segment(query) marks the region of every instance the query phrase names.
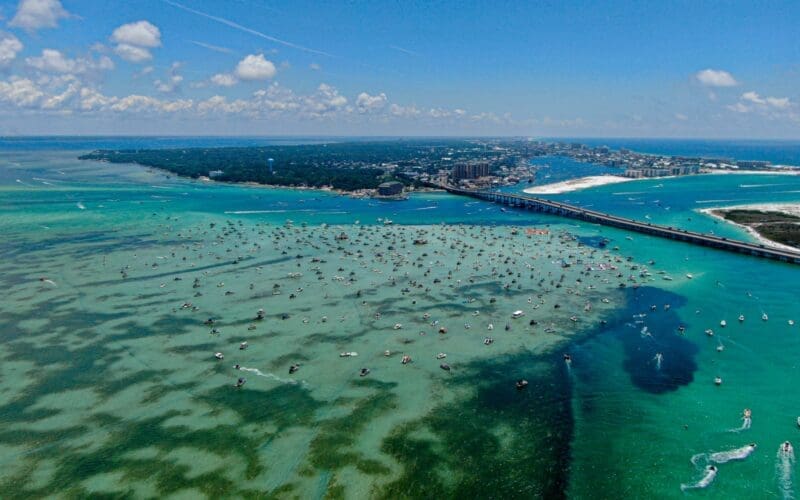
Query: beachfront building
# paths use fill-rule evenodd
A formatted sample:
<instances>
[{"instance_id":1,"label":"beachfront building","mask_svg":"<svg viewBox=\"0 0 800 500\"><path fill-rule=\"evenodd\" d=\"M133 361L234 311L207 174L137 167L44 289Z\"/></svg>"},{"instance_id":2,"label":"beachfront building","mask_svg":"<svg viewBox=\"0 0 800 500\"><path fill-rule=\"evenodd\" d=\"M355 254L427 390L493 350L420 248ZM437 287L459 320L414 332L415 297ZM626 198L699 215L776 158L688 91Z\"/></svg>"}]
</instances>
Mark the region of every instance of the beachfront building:
<instances>
[{"instance_id":1,"label":"beachfront building","mask_svg":"<svg viewBox=\"0 0 800 500\"><path fill-rule=\"evenodd\" d=\"M395 181L390 181L382 183L378 187L378 191L379 195L384 196L396 196L402 194L403 190L403 184L399 182Z\"/></svg>"},{"instance_id":2,"label":"beachfront building","mask_svg":"<svg viewBox=\"0 0 800 500\"><path fill-rule=\"evenodd\" d=\"M464 163L456 164L453 168L451 174L454 181L458 181L464 179L474 179L489 176L489 164L486 162L472 162L470 163Z\"/></svg>"}]
</instances>

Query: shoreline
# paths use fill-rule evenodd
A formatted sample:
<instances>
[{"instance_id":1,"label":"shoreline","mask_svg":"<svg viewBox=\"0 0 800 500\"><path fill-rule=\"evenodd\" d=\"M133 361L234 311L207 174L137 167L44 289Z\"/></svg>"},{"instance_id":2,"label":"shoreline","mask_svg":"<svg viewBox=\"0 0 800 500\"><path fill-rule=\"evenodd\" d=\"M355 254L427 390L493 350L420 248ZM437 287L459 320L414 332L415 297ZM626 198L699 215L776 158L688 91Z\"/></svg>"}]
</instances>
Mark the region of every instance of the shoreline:
<instances>
[{"instance_id":1,"label":"shoreline","mask_svg":"<svg viewBox=\"0 0 800 500\"><path fill-rule=\"evenodd\" d=\"M790 215L800 216L800 202L796 203L759 203L719 207L714 207L698 209L696 211L709 216L713 218L743 229L760 243L768 247L795 252L800 251L798 248L776 242L760 234L757 230L750 226L732 221L717 213L732 210L753 210L778 212Z\"/></svg>"},{"instance_id":2,"label":"shoreline","mask_svg":"<svg viewBox=\"0 0 800 500\"><path fill-rule=\"evenodd\" d=\"M559 194L606 185L614 184L638 180L644 180L642 179L632 178L606 174L607 175L588 176L549 184L545 184L524 189L523 192L529 194Z\"/></svg>"}]
</instances>

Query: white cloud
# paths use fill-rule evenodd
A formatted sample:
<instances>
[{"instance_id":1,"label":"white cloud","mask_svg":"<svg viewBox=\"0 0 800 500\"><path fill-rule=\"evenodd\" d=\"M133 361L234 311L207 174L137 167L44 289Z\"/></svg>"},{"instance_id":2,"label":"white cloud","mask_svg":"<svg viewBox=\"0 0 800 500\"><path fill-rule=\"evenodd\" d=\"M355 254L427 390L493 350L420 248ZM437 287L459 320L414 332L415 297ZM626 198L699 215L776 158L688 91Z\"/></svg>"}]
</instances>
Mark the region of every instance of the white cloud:
<instances>
[{"instance_id":1,"label":"white cloud","mask_svg":"<svg viewBox=\"0 0 800 500\"><path fill-rule=\"evenodd\" d=\"M742 94L740 99L747 101L757 104L765 104L765 102L757 93L753 91L749 91Z\"/></svg>"},{"instance_id":2,"label":"white cloud","mask_svg":"<svg viewBox=\"0 0 800 500\"><path fill-rule=\"evenodd\" d=\"M181 83L185 79L178 72L181 66L180 62L174 62L169 69L168 76L163 79L158 79L154 81L154 85L159 92L166 93L172 93L178 91Z\"/></svg>"},{"instance_id":3,"label":"white cloud","mask_svg":"<svg viewBox=\"0 0 800 500\"><path fill-rule=\"evenodd\" d=\"M314 71L318 71L321 70L321 66L319 64L315 63L311 63L308 68Z\"/></svg>"},{"instance_id":4,"label":"white cloud","mask_svg":"<svg viewBox=\"0 0 800 500\"><path fill-rule=\"evenodd\" d=\"M43 49L40 57L30 57L25 60L27 65L36 69L46 72L72 74L77 74L84 73L91 70L110 70L114 68L114 64L112 60L106 56L102 56L97 60L82 58L70 59L65 56L60 51L53 49Z\"/></svg>"},{"instance_id":5,"label":"white cloud","mask_svg":"<svg viewBox=\"0 0 800 500\"><path fill-rule=\"evenodd\" d=\"M115 29L111 37L112 41L116 43L115 52L122 58L130 62L138 63L152 59L151 49L161 46L161 34L159 28L145 20L135 22L122 25Z\"/></svg>"},{"instance_id":6,"label":"white cloud","mask_svg":"<svg viewBox=\"0 0 800 500\"><path fill-rule=\"evenodd\" d=\"M131 95L115 100L109 107L110 111L147 113L148 112L173 112L190 109L193 105L193 100L182 100L168 101L142 95Z\"/></svg>"},{"instance_id":7,"label":"white cloud","mask_svg":"<svg viewBox=\"0 0 800 500\"><path fill-rule=\"evenodd\" d=\"M63 7L60 0L21 0L15 15L9 23L10 26L22 28L29 31L33 31L43 28L53 28L57 26L59 19L71 16Z\"/></svg>"},{"instance_id":8,"label":"white cloud","mask_svg":"<svg viewBox=\"0 0 800 500\"><path fill-rule=\"evenodd\" d=\"M696 73L695 77L702 85L712 87L729 87L738 85L738 83L732 75L728 72L723 70L706 69Z\"/></svg>"},{"instance_id":9,"label":"white cloud","mask_svg":"<svg viewBox=\"0 0 800 500\"><path fill-rule=\"evenodd\" d=\"M682 113L675 113L674 116L675 119L682 121L684 121L688 120L688 116Z\"/></svg>"},{"instance_id":10,"label":"white cloud","mask_svg":"<svg viewBox=\"0 0 800 500\"><path fill-rule=\"evenodd\" d=\"M37 105L45 94L30 79L13 76L7 81L0 81L0 102L4 102L12 104L19 107L32 107Z\"/></svg>"},{"instance_id":11,"label":"white cloud","mask_svg":"<svg viewBox=\"0 0 800 500\"><path fill-rule=\"evenodd\" d=\"M411 118L419 116L421 112L417 107L413 105L409 106L402 106L394 103L390 105L389 110L392 115L396 117L407 118Z\"/></svg>"},{"instance_id":12,"label":"white cloud","mask_svg":"<svg viewBox=\"0 0 800 500\"><path fill-rule=\"evenodd\" d=\"M247 56L238 63L234 72L237 77L242 80L262 80L269 79L275 76L276 72L275 65L270 61L266 60L263 54L256 55L252 54Z\"/></svg>"},{"instance_id":13,"label":"white cloud","mask_svg":"<svg viewBox=\"0 0 800 500\"><path fill-rule=\"evenodd\" d=\"M365 92L362 92L357 96L356 105L357 110L361 113L373 112L384 108L387 102L387 97L385 93L381 93L377 95L371 95Z\"/></svg>"},{"instance_id":14,"label":"white cloud","mask_svg":"<svg viewBox=\"0 0 800 500\"><path fill-rule=\"evenodd\" d=\"M130 62L137 63L143 62L152 59L152 55L148 49L142 48L127 44L120 44L115 47L114 52L123 59Z\"/></svg>"},{"instance_id":15,"label":"white cloud","mask_svg":"<svg viewBox=\"0 0 800 500\"><path fill-rule=\"evenodd\" d=\"M161 34L159 28L145 20L135 22L122 25L115 29L110 38L115 42L121 44L127 44L142 47L153 48L161 46Z\"/></svg>"},{"instance_id":16,"label":"white cloud","mask_svg":"<svg viewBox=\"0 0 800 500\"><path fill-rule=\"evenodd\" d=\"M767 104L775 108L780 109L786 109L792 106L792 104L789 98L783 97L785 98L768 97L764 100L766 100Z\"/></svg>"},{"instance_id":17,"label":"white cloud","mask_svg":"<svg viewBox=\"0 0 800 500\"><path fill-rule=\"evenodd\" d=\"M767 116L776 117L782 116L782 112L789 111L794 105L788 97L782 97L762 96L754 91L749 91L741 94L739 102L726 106L729 110L740 113L758 112Z\"/></svg>"},{"instance_id":18,"label":"white cloud","mask_svg":"<svg viewBox=\"0 0 800 500\"><path fill-rule=\"evenodd\" d=\"M238 79L234 75L225 73L214 74L210 79L210 83L217 86L226 87L230 87L238 83Z\"/></svg>"},{"instance_id":19,"label":"white cloud","mask_svg":"<svg viewBox=\"0 0 800 500\"><path fill-rule=\"evenodd\" d=\"M0 67L8 66L16 57L19 52L23 49L23 45L17 37L10 33L0 31Z\"/></svg>"},{"instance_id":20,"label":"white cloud","mask_svg":"<svg viewBox=\"0 0 800 500\"><path fill-rule=\"evenodd\" d=\"M225 96L216 95L204 101L199 102L197 106L198 113L207 114L216 112L229 114L234 113L240 113L247 110L251 105L249 102L239 99L229 102Z\"/></svg>"},{"instance_id":21,"label":"white cloud","mask_svg":"<svg viewBox=\"0 0 800 500\"><path fill-rule=\"evenodd\" d=\"M751 111L751 108L747 106L740 102L734 103L736 104L726 106L729 110L740 113L747 113Z\"/></svg>"}]
</instances>

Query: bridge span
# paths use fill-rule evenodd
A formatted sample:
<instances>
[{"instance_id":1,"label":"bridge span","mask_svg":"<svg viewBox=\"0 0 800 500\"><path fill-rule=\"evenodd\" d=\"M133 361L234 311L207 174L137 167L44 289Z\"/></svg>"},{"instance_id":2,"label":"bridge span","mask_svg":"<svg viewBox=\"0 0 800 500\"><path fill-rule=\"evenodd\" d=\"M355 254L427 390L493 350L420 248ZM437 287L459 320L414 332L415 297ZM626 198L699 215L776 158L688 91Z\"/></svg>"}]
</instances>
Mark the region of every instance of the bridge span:
<instances>
[{"instance_id":1,"label":"bridge span","mask_svg":"<svg viewBox=\"0 0 800 500\"><path fill-rule=\"evenodd\" d=\"M467 196L514 207L532 210L538 212L561 216L637 232L653 236L675 240L716 249L796 264L800 264L800 253L711 235L624 218L555 201L526 195L506 193L495 191L469 190L447 185L432 184L453 194Z\"/></svg>"}]
</instances>

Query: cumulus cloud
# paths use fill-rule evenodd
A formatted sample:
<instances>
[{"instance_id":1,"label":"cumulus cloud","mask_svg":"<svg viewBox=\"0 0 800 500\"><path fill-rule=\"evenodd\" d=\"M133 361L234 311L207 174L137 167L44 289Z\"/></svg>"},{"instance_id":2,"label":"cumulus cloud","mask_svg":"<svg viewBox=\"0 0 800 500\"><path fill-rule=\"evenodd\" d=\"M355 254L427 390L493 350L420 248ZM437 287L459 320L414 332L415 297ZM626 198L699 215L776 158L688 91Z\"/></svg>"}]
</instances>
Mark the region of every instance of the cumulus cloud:
<instances>
[{"instance_id":1,"label":"cumulus cloud","mask_svg":"<svg viewBox=\"0 0 800 500\"><path fill-rule=\"evenodd\" d=\"M53 28L57 26L59 19L70 17L70 15L63 7L60 0L21 0L19 4L15 15L9 23L10 26L22 28L28 31L33 31L44 28Z\"/></svg>"},{"instance_id":2,"label":"cumulus cloud","mask_svg":"<svg viewBox=\"0 0 800 500\"><path fill-rule=\"evenodd\" d=\"M158 79L154 81L154 85L159 92L164 93L172 93L178 91L181 83L184 78L178 72L181 66L180 62L174 62L169 69L168 76L162 79Z\"/></svg>"},{"instance_id":3,"label":"cumulus cloud","mask_svg":"<svg viewBox=\"0 0 800 500\"><path fill-rule=\"evenodd\" d=\"M412 118L417 117L423 113L415 105L406 106L402 106L394 103L390 105L389 110L392 115L399 118Z\"/></svg>"},{"instance_id":4,"label":"cumulus cloud","mask_svg":"<svg viewBox=\"0 0 800 500\"><path fill-rule=\"evenodd\" d=\"M43 49L40 56L26 58L25 62L29 66L44 72L74 74L78 74L85 73L92 70L110 70L114 68L114 64L112 60L106 56L102 56L97 60L82 58L71 59L67 57L59 51L54 49Z\"/></svg>"},{"instance_id":5,"label":"cumulus cloud","mask_svg":"<svg viewBox=\"0 0 800 500\"><path fill-rule=\"evenodd\" d=\"M753 91L742 93L741 98L743 101L747 101L754 104L769 106L778 109L785 109L791 106L791 101L785 97L781 98L773 97L763 97Z\"/></svg>"},{"instance_id":6,"label":"cumulus cloud","mask_svg":"<svg viewBox=\"0 0 800 500\"><path fill-rule=\"evenodd\" d=\"M122 25L115 29L111 37L114 42L142 47L151 48L159 47L161 44L161 34L158 28L146 20L134 22Z\"/></svg>"},{"instance_id":7,"label":"cumulus cloud","mask_svg":"<svg viewBox=\"0 0 800 500\"><path fill-rule=\"evenodd\" d=\"M273 78L276 73L275 65L270 61L265 58L263 54L252 54L247 56L238 63L235 69L234 74L241 80L263 80Z\"/></svg>"},{"instance_id":8,"label":"cumulus cloud","mask_svg":"<svg viewBox=\"0 0 800 500\"><path fill-rule=\"evenodd\" d=\"M112 34L111 39L116 45L114 49L115 53L128 62L139 63L152 59L151 49L161 46L161 34L159 28L145 20L135 22L122 25L115 29Z\"/></svg>"},{"instance_id":9,"label":"cumulus cloud","mask_svg":"<svg viewBox=\"0 0 800 500\"><path fill-rule=\"evenodd\" d=\"M738 85L738 83L732 75L728 72L723 70L706 69L696 73L695 77L702 85L712 87L729 87Z\"/></svg>"},{"instance_id":10,"label":"cumulus cloud","mask_svg":"<svg viewBox=\"0 0 800 500\"><path fill-rule=\"evenodd\" d=\"M215 95L204 100L172 99L137 94L120 96L106 95L87 79L83 80L71 72L43 72L35 79L11 77L5 81L0 80L0 106L13 107L46 113L117 114L131 115L179 114L189 117L213 118L230 114L244 119L331 120L405 120L421 120L429 124L444 120L451 124L458 121L466 125L478 122L512 124L510 115L497 116L491 113L468 114L465 109L429 108L422 109L413 105L407 106L389 102L386 94L362 92L351 101L334 86L322 82L312 93L299 94L274 82L253 92L249 97L233 98L223 95ZM155 81L156 90L162 92L174 92L182 80L178 74L179 64L173 64L167 77ZM49 64L62 70L74 69L78 63L59 54L47 59ZM218 83L226 83L231 75L219 74Z\"/></svg>"},{"instance_id":11,"label":"cumulus cloud","mask_svg":"<svg viewBox=\"0 0 800 500\"><path fill-rule=\"evenodd\" d=\"M8 66L16 57L19 52L23 49L23 45L17 37L10 33L0 31L0 67Z\"/></svg>"},{"instance_id":12,"label":"cumulus cloud","mask_svg":"<svg viewBox=\"0 0 800 500\"><path fill-rule=\"evenodd\" d=\"M13 76L7 81L0 81L0 102L9 103L18 107L32 107L37 105L44 96L44 92L42 92L34 82L29 79Z\"/></svg>"},{"instance_id":13,"label":"cumulus cloud","mask_svg":"<svg viewBox=\"0 0 800 500\"><path fill-rule=\"evenodd\" d=\"M114 49L115 53L124 60L135 63L140 63L152 59L152 55L148 49L147 49L126 44L119 44Z\"/></svg>"},{"instance_id":14,"label":"cumulus cloud","mask_svg":"<svg viewBox=\"0 0 800 500\"><path fill-rule=\"evenodd\" d=\"M385 93L381 93L377 95L371 95L365 92L361 92L356 99L356 107L359 113L365 113L377 111L385 107L387 101L387 97Z\"/></svg>"},{"instance_id":15,"label":"cumulus cloud","mask_svg":"<svg viewBox=\"0 0 800 500\"><path fill-rule=\"evenodd\" d=\"M237 79L234 75L225 73L214 74L210 79L210 83L217 86L226 87L230 87L238 83Z\"/></svg>"}]
</instances>

